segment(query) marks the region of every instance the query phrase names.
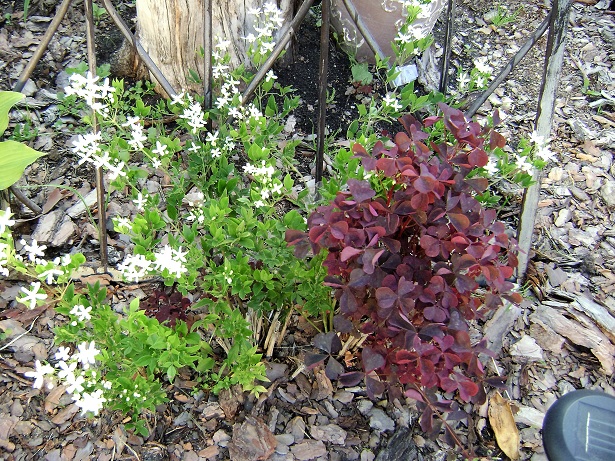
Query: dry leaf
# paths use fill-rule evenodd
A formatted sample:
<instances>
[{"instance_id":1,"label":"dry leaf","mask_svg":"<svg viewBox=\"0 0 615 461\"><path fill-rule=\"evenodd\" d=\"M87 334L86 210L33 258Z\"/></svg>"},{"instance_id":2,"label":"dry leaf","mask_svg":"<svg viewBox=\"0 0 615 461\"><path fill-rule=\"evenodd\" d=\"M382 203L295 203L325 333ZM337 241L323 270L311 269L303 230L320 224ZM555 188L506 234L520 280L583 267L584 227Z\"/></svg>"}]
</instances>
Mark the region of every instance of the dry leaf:
<instances>
[{"instance_id":1,"label":"dry leaf","mask_svg":"<svg viewBox=\"0 0 615 461\"><path fill-rule=\"evenodd\" d=\"M501 450L512 460L517 460L521 457L519 451L520 439L519 434L509 402L497 392L491 397L489 405L488 412L490 424L495 434L497 443Z\"/></svg>"},{"instance_id":2,"label":"dry leaf","mask_svg":"<svg viewBox=\"0 0 615 461\"><path fill-rule=\"evenodd\" d=\"M66 196L69 192L69 191L57 188L52 190L52 191L49 195L47 200L43 207L43 214L46 214L54 208L56 204Z\"/></svg>"}]
</instances>

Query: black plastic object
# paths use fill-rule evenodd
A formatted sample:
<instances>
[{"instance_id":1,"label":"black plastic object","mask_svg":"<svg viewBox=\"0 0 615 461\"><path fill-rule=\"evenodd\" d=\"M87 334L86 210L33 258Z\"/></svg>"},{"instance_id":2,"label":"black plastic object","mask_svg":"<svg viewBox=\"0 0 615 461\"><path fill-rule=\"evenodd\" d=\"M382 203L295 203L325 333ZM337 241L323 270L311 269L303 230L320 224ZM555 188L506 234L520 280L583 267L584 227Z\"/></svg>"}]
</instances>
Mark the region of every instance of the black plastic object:
<instances>
[{"instance_id":1,"label":"black plastic object","mask_svg":"<svg viewBox=\"0 0 615 461\"><path fill-rule=\"evenodd\" d=\"M547 457L551 461L610 461L615 460L615 398L602 392L589 390L578 390L566 394L554 403L546 413L543 424L543 443Z\"/></svg>"}]
</instances>

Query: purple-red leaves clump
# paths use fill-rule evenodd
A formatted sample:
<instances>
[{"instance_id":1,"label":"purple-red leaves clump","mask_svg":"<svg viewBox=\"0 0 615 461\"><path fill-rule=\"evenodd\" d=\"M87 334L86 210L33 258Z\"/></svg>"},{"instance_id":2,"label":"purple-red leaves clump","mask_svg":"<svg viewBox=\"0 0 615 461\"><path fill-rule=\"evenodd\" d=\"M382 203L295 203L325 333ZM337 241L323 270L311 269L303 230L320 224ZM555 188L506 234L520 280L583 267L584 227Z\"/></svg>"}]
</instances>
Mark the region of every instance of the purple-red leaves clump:
<instances>
[{"instance_id":1,"label":"purple-red leaves clump","mask_svg":"<svg viewBox=\"0 0 615 461\"><path fill-rule=\"evenodd\" d=\"M425 145L428 137L417 120L408 115L399 119L408 133L397 133L388 148L379 141L370 153L362 146L355 144L352 151L361 160L365 170L373 173L371 181L348 180L348 192L340 192L330 205L320 207L308 217L308 232L288 231L286 240L304 256L309 245L315 255L323 250L328 252L324 264L328 271L325 283L335 289L341 314L361 332L369 335L360 358L364 373L354 372L340 375L340 382L350 384L364 378L371 393L382 388L382 382L402 384L408 396L418 395L416 389L436 389L457 394L463 401L481 401L484 397L484 372L477 354L488 353L482 342L472 346L467 322L501 306L504 299L519 303L521 299L509 281L518 262L514 254L517 243L506 234L504 225L496 220L496 211L486 209L473 197L488 187L487 180L466 177L474 168L486 165L488 157L482 146L502 146L505 139L491 129L466 120L462 112L440 104L445 127L456 140L454 144ZM322 362L331 354L333 337L328 335L318 339L318 347L326 353L311 357L311 366ZM339 374L339 362L327 366L331 375ZM432 125L436 120L431 118L427 122Z\"/></svg>"}]
</instances>

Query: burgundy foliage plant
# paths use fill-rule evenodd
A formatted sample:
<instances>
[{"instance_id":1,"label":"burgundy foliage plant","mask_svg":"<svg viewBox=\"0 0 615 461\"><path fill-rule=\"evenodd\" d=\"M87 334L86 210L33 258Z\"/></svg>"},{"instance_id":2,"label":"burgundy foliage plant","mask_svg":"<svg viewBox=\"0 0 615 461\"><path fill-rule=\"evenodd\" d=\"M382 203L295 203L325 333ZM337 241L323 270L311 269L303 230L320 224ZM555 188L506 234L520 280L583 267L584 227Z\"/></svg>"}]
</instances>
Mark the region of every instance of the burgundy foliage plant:
<instances>
[{"instance_id":1,"label":"burgundy foliage plant","mask_svg":"<svg viewBox=\"0 0 615 461\"><path fill-rule=\"evenodd\" d=\"M372 176L369 181L348 180L348 192L340 192L330 205L318 207L308 218L308 232L288 230L285 238L298 257L305 257L311 249L315 255L324 250L328 252L324 264L329 272L325 283L335 289L341 314L361 332L369 335L360 356L362 371L353 371L339 375L341 384L352 385L364 380L371 395L402 388L408 396L431 403L424 429L432 429L433 400L425 398L439 389L469 402L479 402L485 399L483 384L497 382L485 378L479 354L489 354L484 340L474 344L470 339L468 321L481 318L485 313L502 305L504 299L514 303L522 301L510 280L517 263L515 241L507 235L505 225L497 220L495 211L484 208L474 197L488 188L487 179L468 177L473 170L488 163L487 149L504 146L505 139L491 128L466 120L462 112L441 104L446 138L453 142L430 143L421 123L409 114L399 119L407 132L397 133L391 143L378 142L370 152L357 143L352 150ZM424 122L427 127L438 121L440 117L429 117ZM499 123L497 113L493 117L494 124Z\"/></svg>"}]
</instances>

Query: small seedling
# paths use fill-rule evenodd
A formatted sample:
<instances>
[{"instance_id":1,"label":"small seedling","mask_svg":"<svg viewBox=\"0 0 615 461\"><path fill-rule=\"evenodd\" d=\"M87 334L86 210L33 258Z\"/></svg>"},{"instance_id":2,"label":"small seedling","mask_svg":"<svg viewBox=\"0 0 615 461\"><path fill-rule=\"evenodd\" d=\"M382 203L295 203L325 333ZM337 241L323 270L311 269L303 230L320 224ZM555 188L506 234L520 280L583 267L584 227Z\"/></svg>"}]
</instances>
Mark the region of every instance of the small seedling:
<instances>
[{"instance_id":1,"label":"small seedling","mask_svg":"<svg viewBox=\"0 0 615 461\"><path fill-rule=\"evenodd\" d=\"M519 12L522 10L519 8L515 11L513 13L509 14L507 9L498 3L495 11L492 12L491 23L497 28L501 27L514 22L518 19Z\"/></svg>"}]
</instances>

